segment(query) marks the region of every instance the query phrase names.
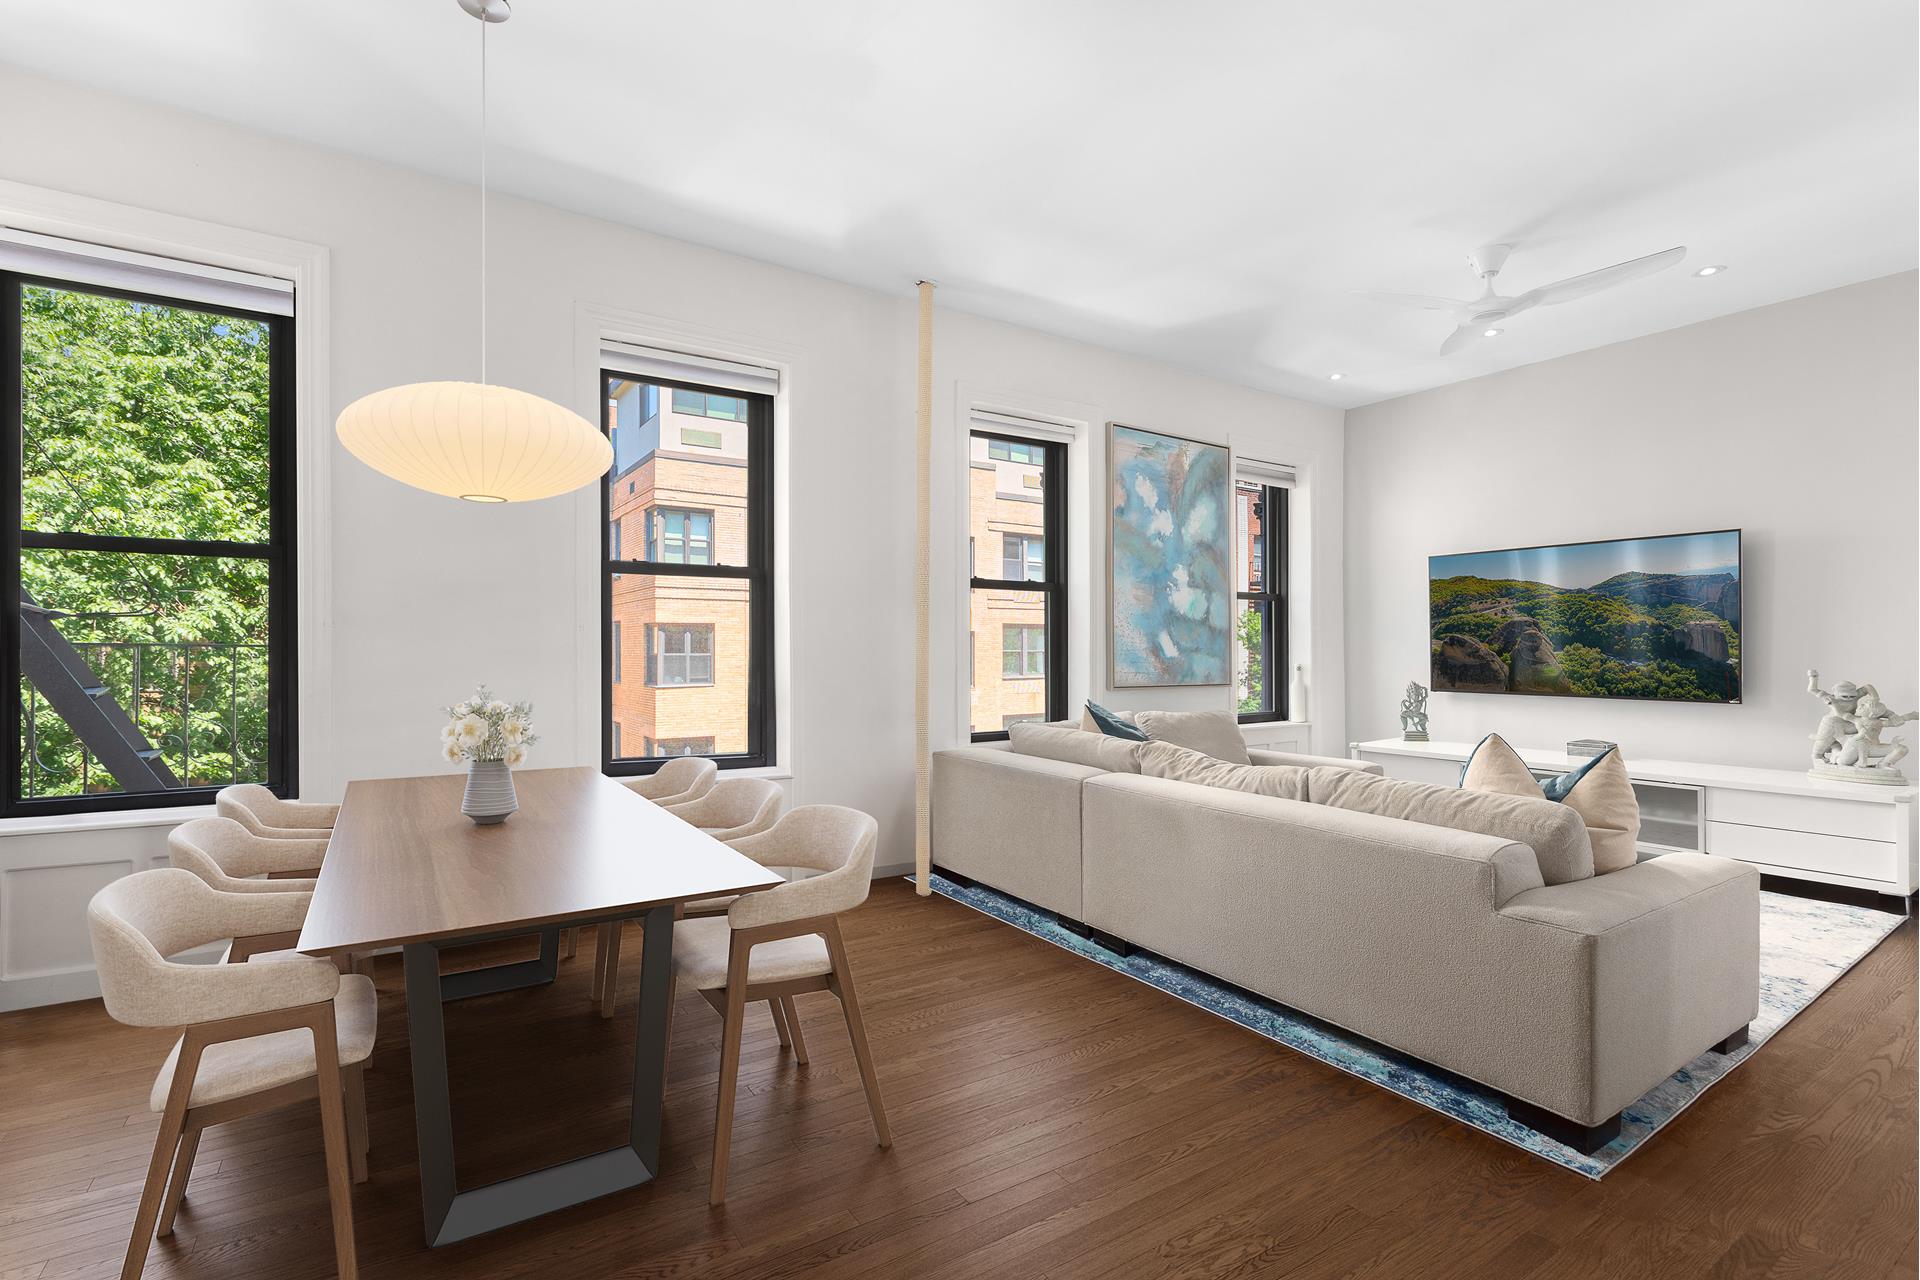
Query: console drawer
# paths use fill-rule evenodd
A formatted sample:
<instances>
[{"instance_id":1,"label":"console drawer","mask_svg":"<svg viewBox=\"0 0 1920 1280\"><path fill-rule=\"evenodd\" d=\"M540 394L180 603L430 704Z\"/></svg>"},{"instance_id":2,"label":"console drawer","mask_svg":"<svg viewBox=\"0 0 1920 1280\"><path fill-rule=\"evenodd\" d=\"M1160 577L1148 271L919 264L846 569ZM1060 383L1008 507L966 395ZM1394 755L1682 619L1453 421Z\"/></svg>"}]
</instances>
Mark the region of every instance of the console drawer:
<instances>
[{"instance_id":1,"label":"console drawer","mask_svg":"<svg viewBox=\"0 0 1920 1280\"><path fill-rule=\"evenodd\" d=\"M1896 816L1905 810L1898 805L1724 788L1712 789L1708 817L1713 821L1890 842L1897 838Z\"/></svg>"},{"instance_id":2,"label":"console drawer","mask_svg":"<svg viewBox=\"0 0 1920 1280\"><path fill-rule=\"evenodd\" d=\"M1715 821L1707 822L1707 853L1785 868L1805 870L1885 882L1898 881L1895 843Z\"/></svg>"}]
</instances>

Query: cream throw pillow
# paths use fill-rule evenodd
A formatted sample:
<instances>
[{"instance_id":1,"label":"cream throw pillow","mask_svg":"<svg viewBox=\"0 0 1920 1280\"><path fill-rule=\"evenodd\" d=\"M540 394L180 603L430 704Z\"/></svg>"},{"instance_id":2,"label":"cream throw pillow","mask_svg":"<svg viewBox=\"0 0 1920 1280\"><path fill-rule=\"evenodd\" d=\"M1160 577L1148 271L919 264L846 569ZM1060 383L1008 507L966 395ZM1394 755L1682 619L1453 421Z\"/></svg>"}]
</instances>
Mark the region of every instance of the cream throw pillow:
<instances>
[{"instance_id":1,"label":"cream throw pillow","mask_svg":"<svg viewBox=\"0 0 1920 1280\"><path fill-rule=\"evenodd\" d=\"M1517 752L1497 734L1489 734L1475 749L1463 769L1461 787L1466 790L1515 795L1538 795L1560 802L1579 815L1589 833L1596 876L1623 869L1637 862L1638 804L1624 763L1615 747L1564 775L1537 782Z\"/></svg>"},{"instance_id":2,"label":"cream throw pillow","mask_svg":"<svg viewBox=\"0 0 1920 1280\"><path fill-rule=\"evenodd\" d=\"M1167 742L1149 741L1130 745L1137 769L1144 776L1162 778L1277 798L1300 801L1308 801L1308 770L1299 767L1276 765L1268 766L1236 765Z\"/></svg>"},{"instance_id":3,"label":"cream throw pillow","mask_svg":"<svg viewBox=\"0 0 1920 1280\"><path fill-rule=\"evenodd\" d=\"M1130 750L1135 744L1120 739L1085 733L1075 726L1018 722L1009 727L1010 746L1015 753L1069 762L1110 772L1130 773L1139 771Z\"/></svg>"},{"instance_id":4,"label":"cream throw pillow","mask_svg":"<svg viewBox=\"0 0 1920 1280\"><path fill-rule=\"evenodd\" d=\"M1552 885L1588 879L1594 875L1595 854L1580 816L1545 799L1536 785L1530 795L1475 791L1389 778L1345 768L1315 767L1308 771L1309 799L1314 803L1492 836L1521 843L1533 850L1544 884Z\"/></svg>"},{"instance_id":5,"label":"cream throw pillow","mask_svg":"<svg viewBox=\"0 0 1920 1280\"><path fill-rule=\"evenodd\" d=\"M1153 740L1171 743L1233 764L1246 765L1252 764L1234 711L1204 712L1143 711L1135 714L1133 722Z\"/></svg>"}]
</instances>

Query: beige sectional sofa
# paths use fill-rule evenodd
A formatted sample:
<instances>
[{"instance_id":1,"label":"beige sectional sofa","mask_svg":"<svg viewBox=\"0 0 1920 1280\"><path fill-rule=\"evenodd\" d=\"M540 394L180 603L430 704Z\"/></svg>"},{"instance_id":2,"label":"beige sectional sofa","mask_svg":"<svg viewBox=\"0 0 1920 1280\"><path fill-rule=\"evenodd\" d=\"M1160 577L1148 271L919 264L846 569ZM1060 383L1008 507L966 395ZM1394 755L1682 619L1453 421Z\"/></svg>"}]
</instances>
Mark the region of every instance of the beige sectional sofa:
<instances>
[{"instance_id":1,"label":"beige sectional sofa","mask_svg":"<svg viewBox=\"0 0 1920 1280\"><path fill-rule=\"evenodd\" d=\"M1109 945L1142 947L1502 1091L1516 1119L1589 1151L1617 1135L1619 1112L1703 1051L1737 1045L1758 1008L1758 875L1746 864L1702 855L1670 854L1599 877L1559 864L1545 877L1532 847L1514 840L1303 800L1282 799L993 748L971 747L936 753L933 760L933 859L938 868L1042 906ZM1321 770L1369 765L1261 752L1254 763L1310 765L1325 794L1339 778Z\"/></svg>"}]
</instances>

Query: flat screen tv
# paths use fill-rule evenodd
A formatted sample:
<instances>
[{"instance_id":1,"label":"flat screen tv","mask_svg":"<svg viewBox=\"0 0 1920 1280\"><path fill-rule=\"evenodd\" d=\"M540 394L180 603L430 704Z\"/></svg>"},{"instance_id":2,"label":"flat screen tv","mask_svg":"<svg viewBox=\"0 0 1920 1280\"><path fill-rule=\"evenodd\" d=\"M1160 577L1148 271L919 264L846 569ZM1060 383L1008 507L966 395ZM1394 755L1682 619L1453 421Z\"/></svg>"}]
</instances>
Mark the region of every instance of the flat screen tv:
<instances>
[{"instance_id":1,"label":"flat screen tv","mask_svg":"<svg viewBox=\"0 0 1920 1280\"><path fill-rule=\"evenodd\" d=\"M1432 689L1439 691L1726 703L1740 702L1741 608L1741 535L1739 529L1433 556L1429 561L1429 615Z\"/></svg>"}]
</instances>

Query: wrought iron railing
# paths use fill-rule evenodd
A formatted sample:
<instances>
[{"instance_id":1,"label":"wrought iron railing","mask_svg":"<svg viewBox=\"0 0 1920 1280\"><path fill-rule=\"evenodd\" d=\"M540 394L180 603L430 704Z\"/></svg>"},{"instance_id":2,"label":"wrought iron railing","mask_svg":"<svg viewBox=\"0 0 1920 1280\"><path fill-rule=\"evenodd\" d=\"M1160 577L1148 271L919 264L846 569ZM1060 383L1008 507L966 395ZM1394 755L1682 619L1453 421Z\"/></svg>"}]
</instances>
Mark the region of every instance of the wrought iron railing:
<instances>
[{"instance_id":1,"label":"wrought iron railing","mask_svg":"<svg viewBox=\"0 0 1920 1280\"><path fill-rule=\"evenodd\" d=\"M120 703L182 788L265 780L267 748L266 645L220 642L84 641L73 644L100 682L95 691L105 691ZM21 680L21 694L25 718L21 782L23 798L130 790L104 769L83 736L60 716L31 680Z\"/></svg>"}]
</instances>

